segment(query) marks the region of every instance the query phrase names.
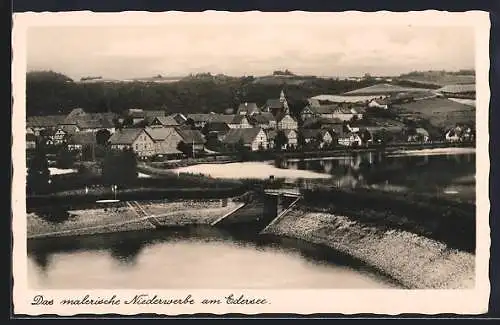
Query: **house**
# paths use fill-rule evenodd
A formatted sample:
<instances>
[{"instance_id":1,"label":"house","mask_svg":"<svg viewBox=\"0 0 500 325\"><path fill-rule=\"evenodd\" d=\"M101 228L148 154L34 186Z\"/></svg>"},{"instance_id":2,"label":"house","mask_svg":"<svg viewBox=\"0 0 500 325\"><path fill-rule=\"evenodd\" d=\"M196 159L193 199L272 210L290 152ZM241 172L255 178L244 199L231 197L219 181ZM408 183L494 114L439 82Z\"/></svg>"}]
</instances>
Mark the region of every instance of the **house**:
<instances>
[{"instance_id":1,"label":"house","mask_svg":"<svg viewBox=\"0 0 500 325\"><path fill-rule=\"evenodd\" d=\"M331 132L325 129L303 129L301 132L302 137L305 144L315 144L320 148L322 148L329 145L333 143L333 137Z\"/></svg>"},{"instance_id":2,"label":"house","mask_svg":"<svg viewBox=\"0 0 500 325\"><path fill-rule=\"evenodd\" d=\"M217 138L218 141L221 141L225 134L231 129L227 123L223 122L212 122L208 124L204 127L203 133L205 134Z\"/></svg>"},{"instance_id":3,"label":"house","mask_svg":"<svg viewBox=\"0 0 500 325\"><path fill-rule=\"evenodd\" d=\"M157 127L175 127L179 126L179 123L171 116L157 116L153 118L149 124L150 126Z\"/></svg>"},{"instance_id":4,"label":"house","mask_svg":"<svg viewBox=\"0 0 500 325\"><path fill-rule=\"evenodd\" d=\"M344 146L352 147L353 146L358 146L362 145L363 142L359 134L355 132L348 132L338 138L338 144Z\"/></svg>"},{"instance_id":5,"label":"house","mask_svg":"<svg viewBox=\"0 0 500 325\"><path fill-rule=\"evenodd\" d=\"M154 127L146 127L145 131L151 136L155 145L155 154L163 156L177 156L182 154L182 152L178 150L178 145L183 139L177 130L173 127L161 127L156 126Z\"/></svg>"},{"instance_id":6,"label":"house","mask_svg":"<svg viewBox=\"0 0 500 325\"><path fill-rule=\"evenodd\" d=\"M200 131L196 130L187 129L181 128L176 128L176 130L182 139L181 142L188 146L190 151L193 152L200 152L204 150L205 148L205 139L203 135Z\"/></svg>"},{"instance_id":7,"label":"house","mask_svg":"<svg viewBox=\"0 0 500 325\"><path fill-rule=\"evenodd\" d=\"M298 134L297 130L293 129L286 129L282 131L284 131L286 136L288 140L286 147L287 149L290 148L296 148L298 144Z\"/></svg>"},{"instance_id":8,"label":"house","mask_svg":"<svg viewBox=\"0 0 500 325\"><path fill-rule=\"evenodd\" d=\"M123 128L125 129L118 130L110 137L109 141L111 148L116 150L131 149L136 153L139 158L143 158L153 156L155 153L155 144L153 140L149 134L144 129L140 128Z\"/></svg>"},{"instance_id":9,"label":"house","mask_svg":"<svg viewBox=\"0 0 500 325\"><path fill-rule=\"evenodd\" d=\"M252 102L251 103L245 102L240 104L237 110L237 115L245 115L249 116L255 114L257 114L261 112L259 108L256 103Z\"/></svg>"},{"instance_id":10,"label":"house","mask_svg":"<svg viewBox=\"0 0 500 325\"><path fill-rule=\"evenodd\" d=\"M259 114L255 114L249 117L249 121L253 126L254 127L259 127L265 130L270 129L275 129L277 125L276 120L273 114L269 112L264 112Z\"/></svg>"},{"instance_id":11,"label":"house","mask_svg":"<svg viewBox=\"0 0 500 325\"><path fill-rule=\"evenodd\" d=\"M64 115L48 115L46 116L31 116L27 117L26 122L26 129L27 133L32 133L38 137L40 130L50 129L54 129L67 117Z\"/></svg>"},{"instance_id":12,"label":"house","mask_svg":"<svg viewBox=\"0 0 500 325\"><path fill-rule=\"evenodd\" d=\"M286 111L281 113L276 117L277 125L277 129L285 130L289 129L296 130L298 129L298 122L287 112L289 111Z\"/></svg>"},{"instance_id":13,"label":"house","mask_svg":"<svg viewBox=\"0 0 500 325\"><path fill-rule=\"evenodd\" d=\"M34 134L30 133L27 133L26 136L26 149L35 149L37 144L37 138Z\"/></svg>"},{"instance_id":14,"label":"house","mask_svg":"<svg viewBox=\"0 0 500 325\"><path fill-rule=\"evenodd\" d=\"M407 140L409 142L428 142L430 138L429 135L428 131L423 128L416 128L415 131L415 133L411 134L408 135Z\"/></svg>"},{"instance_id":15,"label":"house","mask_svg":"<svg viewBox=\"0 0 500 325\"><path fill-rule=\"evenodd\" d=\"M216 123L223 123L227 124L229 128L251 128L252 126L249 122L248 118L244 115L236 115L214 114L210 114L210 116L207 124Z\"/></svg>"},{"instance_id":16,"label":"house","mask_svg":"<svg viewBox=\"0 0 500 325\"><path fill-rule=\"evenodd\" d=\"M185 117L187 117L186 123L190 123L191 122L196 129L201 129L210 121L211 117L212 114L189 114Z\"/></svg>"},{"instance_id":17,"label":"house","mask_svg":"<svg viewBox=\"0 0 500 325\"><path fill-rule=\"evenodd\" d=\"M268 149L269 145L268 138L266 132L260 128L245 128L243 129L232 129L228 131L222 140L222 143L229 148L235 150L241 144L252 151L263 150Z\"/></svg>"},{"instance_id":18,"label":"house","mask_svg":"<svg viewBox=\"0 0 500 325\"><path fill-rule=\"evenodd\" d=\"M289 106L286 97L283 89L280 94L280 97L276 99L268 99L262 109L263 112L269 112L273 114L274 116L278 116L284 112L288 112L289 110Z\"/></svg>"},{"instance_id":19,"label":"house","mask_svg":"<svg viewBox=\"0 0 500 325\"><path fill-rule=\"evenodd\" d=\"M62 144L66 142L68 137L70 136L70 133L60 128L58 128L53 135L53 143L56 145Z\"/></svg>"},{"instance_id":20,"label":"house","mask_svg":"<svg viewBox=\"0 0 500 325\"><path fill-rule=\"evenodd\" d=\"M111 134L115 132L115 126L113 122L109 119L104 117L99 114L90 114L80 118L76 121L77 131L75 132L88 132L92 133L96 132L100 130L108 130ZM67 132L71 132L71 129L68 129Z\"/></svg>"},{"instance_id":21,"label":"house","mask_svg":"<svg viewBox=\"0 0 500 325\"><path fill-rule=\"evenodd\" d=\"M129 109L125 112L124 117L127 118L131 118L132 122L133 126L134 125L143 121L147 122L151 122L155 117L162 116L166 116L166 114L165 110L147 110L139 109L135 108L137 109Z\"/></svg>"}]
</instances>

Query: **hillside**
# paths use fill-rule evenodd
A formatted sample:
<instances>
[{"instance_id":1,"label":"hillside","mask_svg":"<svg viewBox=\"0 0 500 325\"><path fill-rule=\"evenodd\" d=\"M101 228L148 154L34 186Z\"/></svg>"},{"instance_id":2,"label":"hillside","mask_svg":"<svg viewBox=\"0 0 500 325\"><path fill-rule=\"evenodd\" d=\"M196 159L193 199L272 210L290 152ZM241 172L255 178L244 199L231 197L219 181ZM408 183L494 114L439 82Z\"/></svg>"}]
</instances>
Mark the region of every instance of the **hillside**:
<instances>
[{"instance_id":1,"label":"hillside","mask_svg":"<svg viewBox=\"0 0 500 325\"><path fill-rule=\"evenodd\" d=\"M142 108L147 110L158 109L164 109L170 112L192 113L213 112L223 112L228 108L235 108L242 102L255 102L259 105L263 105L268 99L278 98L281 90L285 91L293 115L297 114L306 104L305 100L310 97L321 94L339 94L359 88L372 85L376 82L372 80L360 81L352 81L312 77L290 76L271 76L272 82L267 82L263 79L251 76L235 77L220 75L212 75L208 73L186 76L179 80L169 80L168 77L146 78L127 82L119 81L115 82L107 79L102 82L95 80L88 82L74 81L62 74L50 71L36 71L28 73L26 79L27 115L49 115L68 112L77 107L81 107L90 112L98 112L111 111L118 113L130 108ZM302 80L299 82L282 82L278 80Z\"/></svg>"},{"instance_id":2,"label":"hillside","mask_svg":"<svg viewBox=\"0 0 500 325\"><path fill-rule=\"evenodd\" d=\"M475 70L460 70L456 72L442 71L418 71L412 72L405 74L400 75L397 79L406 81L411 82L428 84L432 84L440 86L443 86L451 84L475 84Z\"/></svg>"}]
</instances>

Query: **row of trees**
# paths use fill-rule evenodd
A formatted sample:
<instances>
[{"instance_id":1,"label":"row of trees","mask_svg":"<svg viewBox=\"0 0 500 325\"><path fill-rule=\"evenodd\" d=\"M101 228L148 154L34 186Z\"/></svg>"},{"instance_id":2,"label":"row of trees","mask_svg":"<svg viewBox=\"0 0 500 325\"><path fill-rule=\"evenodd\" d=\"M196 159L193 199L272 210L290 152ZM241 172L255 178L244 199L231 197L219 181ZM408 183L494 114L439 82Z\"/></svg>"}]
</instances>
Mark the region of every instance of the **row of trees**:
<instances>
[{"instance_id":1,"label":"row of trees","mask_svg":"<svg viewBox=\"0 0 500 325\"><path fill-rule=\"evenodd\" d=\"M126 109L137 107L148 109L164 109L170 112L192 113L208 112L212 111L222 113L228 108L235 108L242 102L255 102L259 105L263 105L269 98L278 98L280 92L284 87L292 115L298 116L300 111L306 104L305 99L320 93L341 93L374 84L376 81L354 81L318 78L307 78L301 85L272 84L259 83L254 77L221 77L208 75L204 78L185 78L176 82L168 83L141 82L121 83L83 83L75 82L65 75L50 71L39 71L27 73L26 85L27 115L35 115L64 114L76 107L81 107L89 111L100 112L111 111L119 113Z\"/></svg>"}]
</instances>

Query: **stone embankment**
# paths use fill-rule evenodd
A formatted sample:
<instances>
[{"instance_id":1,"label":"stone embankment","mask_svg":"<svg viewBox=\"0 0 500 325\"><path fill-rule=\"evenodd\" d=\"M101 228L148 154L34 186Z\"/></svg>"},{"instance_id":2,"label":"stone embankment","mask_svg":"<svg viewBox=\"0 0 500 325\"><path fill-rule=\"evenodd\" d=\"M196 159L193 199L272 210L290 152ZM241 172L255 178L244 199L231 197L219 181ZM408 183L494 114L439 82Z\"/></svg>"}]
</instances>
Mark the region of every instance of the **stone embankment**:
<instances>
[{"instance_id":1,"label":"stone embankment","mask_svg":"<svg viewBox=\"0 0 500 325\"><path fill-rule=\"evenodd\" d=\"M48 220L35 212L27 214L27 239L37 238L84 235L103 233L155 229L155 222L167 227L201 224L208 224L239 207L243 204L232 200L180 200L172 202L155 201L147 202L134 202L140 205L125 202L113 207L76 210L67 211L68 216L65 220ZM150 218L154 218L154 222L151 222Z\"/></svg>"},{"instance_id":2,"label":"stone embankment","mask_svg":"<svg viewBox=\"0 0 500 325\"><path fill-rule=\"evenodd\" d=\"M394 279L406 288L415 289L461 289L474 287L475 269L475 255L455 249L450 249L443 243L405 231L394 229L384 230L355 221L347 217L321 212L309 212L302 207L298 207L264 229L261 233L287 237L292 237L327 246L358 259Z\"/></svg>"}]
</instances>

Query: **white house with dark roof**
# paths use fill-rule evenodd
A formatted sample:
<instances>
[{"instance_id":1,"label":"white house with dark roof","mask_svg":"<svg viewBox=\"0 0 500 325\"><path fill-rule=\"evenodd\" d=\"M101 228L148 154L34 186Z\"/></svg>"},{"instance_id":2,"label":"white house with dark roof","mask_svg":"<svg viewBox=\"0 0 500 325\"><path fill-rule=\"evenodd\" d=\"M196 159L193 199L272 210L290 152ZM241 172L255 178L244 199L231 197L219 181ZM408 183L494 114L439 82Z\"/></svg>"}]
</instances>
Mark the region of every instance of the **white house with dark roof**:
<instances>
[{"instance_id":1,"label":"white house with dark roof","mask_svg":"<svg viewBox=\"0 0 500 325\"><path fill-rule=\"evenodd\" d=\"M121 150L131 148L140 158L153 156L155 153L155 142L146 130L141 128L123 128L125 129L118 130L110 137L109 141L111 148L117 150Z\"/></svg>"},{"instance_id":2,"label":"white house with dark roof","mask_svg":"<svg viewBox=\"0 0 500 325\"><path fill-rule=\"evenodd\" d=\"M277 129L284 130L297 130L298 128L298 122L286 111L276 116L277 124Z\"/></svg>"},{"instance_id":3,"label":"white house with dark roof","mask_svg":"<svg viewBox=\"0 0 500 325\"><path fill-rule=\"evenodd\" d=\"M223 144L232 149L235 149L240 143L252 151L264 150L269 147L268 138L266 132L260 128L247 128L243 129L232 129L228 131L222 140Z\"/></svg>"},{"instance_id":4,"label":"white house with dark roof","mask_svg":"<svg viewBox=\"0 0 500 325\"><path fill-rule=\"evenodd\" d=\"M178 145L183 139L175 127L146 127L146 131L151 137L155 145L155 154L167 156L172 155L178 155L183 153L178 150Z\"/></svg>"}]
</instances>

